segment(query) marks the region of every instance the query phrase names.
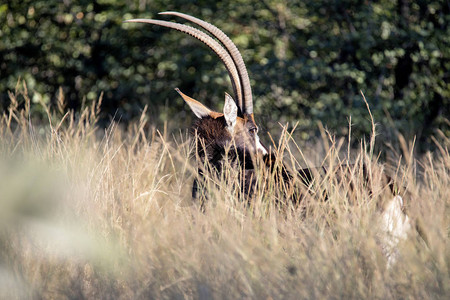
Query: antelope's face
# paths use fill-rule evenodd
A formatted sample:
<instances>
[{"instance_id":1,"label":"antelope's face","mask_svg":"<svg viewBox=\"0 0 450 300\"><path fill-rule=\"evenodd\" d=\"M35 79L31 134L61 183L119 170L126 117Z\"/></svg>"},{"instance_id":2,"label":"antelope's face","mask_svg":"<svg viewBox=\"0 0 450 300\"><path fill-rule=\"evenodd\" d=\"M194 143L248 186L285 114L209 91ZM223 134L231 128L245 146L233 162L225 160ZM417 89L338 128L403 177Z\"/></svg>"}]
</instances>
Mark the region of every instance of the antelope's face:
<instances>
[{"instance_id":1,"label":"antelope's face","mask_svg":"<svg viewBox=\"0 0 450 300\"><path fill-rule=\"evenodd\" d=\"M223 113L213 111L194 99L182 93L180 90L176 89L194 113L199 119L194 126L198 138L201 139L210 152L217 150L234 149L238 151L239 155L243 154L248 156L263 155L267 154L267 151L260 141L258 134L258 128L255 122L253 115L245 114L238 116L238 108L235 102L230 95L225 94L225 101ZM206 153L210 157L215 155L212 153Z\"/></svg>"},{"instance_id":2,"label":"antelope's face","mask_svg":"<svg viewBox=\"0 0 450 300\"><path fill-rule=\"evenodd\" d=\"M234 127L228 125L227 129L230 133L232 137L232 142L240 149L245 149L249 153L253 155L261 154L263 155L267 154L267 150L260 141L258 134L258 128L254 120L253 115L244 115L244 117L237 117Z\"/></svg>"}]
</instances>

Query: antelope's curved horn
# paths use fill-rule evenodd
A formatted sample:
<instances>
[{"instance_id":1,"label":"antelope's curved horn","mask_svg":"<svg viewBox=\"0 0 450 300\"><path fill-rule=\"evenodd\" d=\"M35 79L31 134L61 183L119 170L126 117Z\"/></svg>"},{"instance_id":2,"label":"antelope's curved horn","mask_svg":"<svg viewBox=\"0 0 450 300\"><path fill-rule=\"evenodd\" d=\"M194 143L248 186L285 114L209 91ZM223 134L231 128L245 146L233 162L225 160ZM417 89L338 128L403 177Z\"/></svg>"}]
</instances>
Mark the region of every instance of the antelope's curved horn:
<instances>
[{"instance_id":1,"label":"antelope's curved horn","mask_svg":"<svg viewBox=\"0 0 450 300\"><path fill-rule=\"evenodd\" d=\"M231 56L235 64L238 71L241 84L243 91L243 95L244 103L238 103L239 108L245 113L249 114L253 114L253 107L252 92L248 73L245 64L241 55L235 44L232 41L224 32L215 26L207 22L186 14L177 12L170 11L158 13L164 15L171 15L183 18L196 24L203 28L219 40L224 46L227 50Z\"/></svg>"},{"instance_id":2,"label":"antelope's curved horn","mask_svg":"<svg viewBox=\"0 0 450 300\"><path fill-rule=\"evenodd\" d=\"M161 26L177 30L184 33L188 34L204 43L214 51L220 58L223 62L230 76L235 96L238 102L242 103L242 91L240 82L239 78L239 74L233 60L228 52L216 41L212 37L200 30L187 25L180 24L172 22L163 21L150 19L132 19L123 22L128 23L147 23Z\"/></svg>"}]
</instances>

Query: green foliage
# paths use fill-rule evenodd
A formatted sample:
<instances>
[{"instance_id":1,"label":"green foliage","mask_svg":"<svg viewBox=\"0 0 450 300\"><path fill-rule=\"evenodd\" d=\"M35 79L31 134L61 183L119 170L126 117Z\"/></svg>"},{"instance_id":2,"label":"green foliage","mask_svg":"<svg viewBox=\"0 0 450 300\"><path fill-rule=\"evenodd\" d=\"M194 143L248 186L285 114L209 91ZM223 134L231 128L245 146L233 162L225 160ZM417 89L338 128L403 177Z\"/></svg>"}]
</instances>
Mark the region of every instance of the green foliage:
<instances>
[{"instance_id":1,"label":"green foliage","mask_svg":"<svg viewBox=\"0 0 450 300\"><path fill-rule=\"evenodd\" d=\"M358 90L365 93L383 138L390 141L398 131L409 138L417 134L420 141L430 143L430 137L439 129L449 137L450 94L449 77L450 55L449 5L447 1L438 0L424 1L337 1L311 0L287 2L277 0L203 1L152 1L110 0L88 1L8 1L0 6L0 105L4 110L9 104L7 90L13 90L19 78L24 79L33 94L33 101L54 104L60 86L67 98L69 108L80 109L84 100L91 102L104 92L103 110L105 121L113 115L125 122L139 116L144 105L148 104L153 124L159 124L168 119L181 121L186 127L192 117L172 88L176 87L213 108L220 109L224 92L231 90L225 69L214 54L199 42L183 34L154 26L138 24L122 24L123 20L135 17L168 19L163 16L157 16L157 12L169 10L181 11L206 20L223 29L237 44L248 66L254 92L256 117L263 129L274 130L280 122L299 122L301 140L315 137L318 121L339 135L347 135L348 119L351 115L354 135L370 134L368 113Z\"/></svg>"}]
</instances>

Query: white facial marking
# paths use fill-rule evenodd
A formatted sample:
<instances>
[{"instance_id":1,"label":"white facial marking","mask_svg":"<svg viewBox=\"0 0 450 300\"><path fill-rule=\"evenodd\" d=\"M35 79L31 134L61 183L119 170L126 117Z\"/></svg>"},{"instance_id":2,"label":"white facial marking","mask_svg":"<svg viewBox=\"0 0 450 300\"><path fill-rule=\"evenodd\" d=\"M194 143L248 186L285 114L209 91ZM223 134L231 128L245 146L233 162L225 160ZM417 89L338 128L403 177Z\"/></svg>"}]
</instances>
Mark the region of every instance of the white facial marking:
<instances>
[{"instance_id":1,"label":"white facial marking","mask_svg":"<svg viewBox=\"0 0 450 300\"><path fill-rule=\"evenodd\" d=\"M264 155L266 155L268 153L264 146L261 143L258 135L256 135L255 138L256 148L257 152L259 152L263 154Z\"/></svg>"}]
</instances>

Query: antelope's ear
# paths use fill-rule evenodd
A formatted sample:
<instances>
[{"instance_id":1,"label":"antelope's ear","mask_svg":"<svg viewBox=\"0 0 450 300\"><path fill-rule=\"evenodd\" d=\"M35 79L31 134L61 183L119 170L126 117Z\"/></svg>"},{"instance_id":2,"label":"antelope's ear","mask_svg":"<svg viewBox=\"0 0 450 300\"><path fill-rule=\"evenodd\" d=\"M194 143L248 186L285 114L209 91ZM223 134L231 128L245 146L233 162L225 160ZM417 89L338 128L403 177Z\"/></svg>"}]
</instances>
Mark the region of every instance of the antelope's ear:
<instances>
[{"instance_id":1,"label":"antelope's ear","mask_svg":"<svg viewBox=\"0 0 450 300\"><path fill-rule=\"evenodd\" d=\"M236 122L238 109L236 104L232 97L229 94L225 93L224 115L227 124L230 131L231 132L233 132Z\"/></svg>"},{"instance_id":2,"label":"antelope's ear","mask_svg":"<svg viewBox=\"0 0 450 300\"><path fill-rule=\"evenodd\" d=\"M211 116L211 113L215 113L214 112L196 100L184 94L177 88L175 88L175 89L189 106L196 116L201 119L202 118L207 116Z\"/></svg>"}]
</instances>

